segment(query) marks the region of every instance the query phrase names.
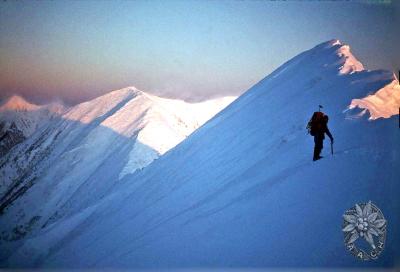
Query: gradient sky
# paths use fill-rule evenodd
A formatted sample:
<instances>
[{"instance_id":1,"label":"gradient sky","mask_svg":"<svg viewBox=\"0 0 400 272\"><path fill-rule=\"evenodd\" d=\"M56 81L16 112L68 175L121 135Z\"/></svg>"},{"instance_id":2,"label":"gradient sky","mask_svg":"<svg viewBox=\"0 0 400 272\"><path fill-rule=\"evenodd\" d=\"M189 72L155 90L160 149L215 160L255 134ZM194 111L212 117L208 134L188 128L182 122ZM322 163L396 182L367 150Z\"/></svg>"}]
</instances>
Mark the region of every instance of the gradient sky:
<instances>
[{"instance_id":1,"label":"gradient sky","mask_svg":"<svg viewBox=\"0 0 400 272\"><path fill-rule=\"evenodd\" d=\"M353 54L369 69L381 68L395 70L400 68L400 53L396 50L400 43L398 2L394 4L387 0L356 2L288 2L250 1L91 1L0 1L0 99L15 93L23 95L34 102L44 102L57 98L71 104L83 101L122 87L133 86L153 94L193 101L226 95L239 95L293 56L322 42L337 38L351 46Z\"/></svg>"}]
</instances>

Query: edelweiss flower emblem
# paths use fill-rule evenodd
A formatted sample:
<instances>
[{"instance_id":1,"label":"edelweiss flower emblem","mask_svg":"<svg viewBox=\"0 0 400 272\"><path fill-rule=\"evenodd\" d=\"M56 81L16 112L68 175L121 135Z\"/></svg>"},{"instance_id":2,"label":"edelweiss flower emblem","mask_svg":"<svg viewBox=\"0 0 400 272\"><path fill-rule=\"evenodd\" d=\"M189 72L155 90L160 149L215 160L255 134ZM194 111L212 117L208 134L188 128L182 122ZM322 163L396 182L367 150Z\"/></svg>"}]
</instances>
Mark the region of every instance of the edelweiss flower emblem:
<instances>
[{"instance_id":1,"label":"edelweiss flower emblem","mask_svg":"<svg viewBox=\"0 0 400 272\"><path fill-rule=\"evenodd\" d=\"M386 222L381 211L370 201L366 204L357 204L343 215L344 220L342 229L345 234L345 242L347 249L351 251L356 256L363 260L376 259L383 249L386 236ZM363 238L370 246L372 250L368 252L356 247L355 243L359 238ZM376 237L376 242L373 238Z\"/></svg>"}]
</instances>

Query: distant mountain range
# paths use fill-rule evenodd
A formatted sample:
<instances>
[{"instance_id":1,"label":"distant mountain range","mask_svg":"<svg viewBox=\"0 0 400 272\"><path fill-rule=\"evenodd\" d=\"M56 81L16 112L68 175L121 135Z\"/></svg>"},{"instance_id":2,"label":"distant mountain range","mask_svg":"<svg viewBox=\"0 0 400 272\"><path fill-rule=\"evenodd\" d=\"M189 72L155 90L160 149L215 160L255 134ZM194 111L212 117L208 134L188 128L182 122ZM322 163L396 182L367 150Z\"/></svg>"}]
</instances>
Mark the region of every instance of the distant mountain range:
<instances>
[{"instance_id":1,"label":"distant mountain range","mask_svg":"<svg viewBox=\"0 0 400 272\"><path fill-rule=\"evenodd\" d=\"M0 158L0 209L1 215L0 238L8 241L20 239L37 227L41 228L66 214L76 212L101 198L118 183L119 179L146 166L187 137L192 132L224 107L234 100L233 96L196 103L189 103L179 100L162 98L148 94L133 87L114 91L90 101L68 108L56 103L40 106L29 103L21 97L13 96L0 108L0 118L2 126L2 154Z\"/></svg>"}]
</instances>

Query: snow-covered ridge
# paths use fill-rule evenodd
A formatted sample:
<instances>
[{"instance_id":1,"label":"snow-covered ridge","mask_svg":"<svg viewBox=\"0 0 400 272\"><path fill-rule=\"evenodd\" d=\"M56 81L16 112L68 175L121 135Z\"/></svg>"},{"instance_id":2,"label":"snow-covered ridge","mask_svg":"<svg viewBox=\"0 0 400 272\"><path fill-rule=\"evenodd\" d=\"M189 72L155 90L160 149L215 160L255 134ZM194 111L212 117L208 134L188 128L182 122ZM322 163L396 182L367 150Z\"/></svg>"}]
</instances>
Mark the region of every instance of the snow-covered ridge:
<instances>
[{"instance_id":1,"label":"snow-covered ridge","mask_svg":"<svg viewBox=\"0 0 400 272\"><path fill-rule=\"evenodd\" d=\"M150 110L164 111L164 114L172 115L181 120L188 128L187 132L182 133L186 135L198 127L223 108L237 98L233 96L207 100L202 102L192 103L177 99L172 99L156 96L137 89L136 87L131 86L125 88L113 91L94 99L77 105L64 115L63 118L70 120L78 121L87 124L100 116L103 116L121 103L123 107L114 113L121 114L120 110L130 112L132 115L145 109ZM115 122L107 122L102 124L119 132L126 135L126 131ZM129 115L125 115L119 122L129 123ZM133 101L141 102L132 104Z\"/></svg>"},{"instance_id":2,"label":"snow-covered ridge","mask_svg":"<svg viewBox=\"0 0 400 272\"><path fill-rule=\"evenodd\" d=\"M359 72L364 70L364 66L363 65L353 54L349 45L343 43L339 40L337 39L333 39L316 46L315 49L328 49L332 48L335 49L335 53L339 58L338 64L339 63L340 64L339 71L340 74L350 74L355 72Z\"/></svg>"},{"instance_id":3,"label":"snow-covered ridge","mask_svg":"<svg viewBox=\"0 0 400 272\"><path fill-rule=\"evenodd\" d=\"M218 112L224 107L234 101L238 97L230 96L207 100L205 101L192 103L188 102L178 99L168 99L145 93L144 93L148 98L152 100L158 104L163 108L168 111L177 115L183 120L192 120L193 124L197 127L204 123Z\"/></svg>"},{"instance_id":4,"label":"snow-covered ridge","mask_svg":"<svg viewBox=\"0 0 400 272\"><path fill-rule=\"evenodd\" d=\"M82 123L87 124L91 122L95 119L108 113L114 108L118 106L118 103L123 103L129 100L142 92L133 87L129 87L118 90L115 90L89 101L83 102L71 108L71 110L62 117L71 120L78 121Z\"/></svg>"},{"instance_id":5,"label":"snow-covered ridge","mask_svg":"<svg viewBox=\"0 0 400 272\"><path fill-rule=\"evenodd\" d=\"M374 93L362 98L353 99L348 108L353 109L357 107L364 109L363 113L368 112L370 116L369 119L374 120L380 118L389 118L395 115L399 114L400 100L400 87L399 82L393 73L391 76L391 82ZM350 46L346 44L342 44L339 40L332 40L325 43L324 44L327 48L332 47L332 48L336 47L336 53L340 58L341 66L339 69L339 73L343 75L366 71L363 65L351 52ZM386 79L385 75L379 79Z\"/></svg>"},{"instance_id":6,"label":"snow-covered ridge","mask_svg":"<svg viewBox=\"0 0 400 272\"><path fill-rule=\"evenodd\" d=\"M349 105L349 109L353 109L357 107L364 109L363 113L368 112L370 116L369 119L374 120L380 118L389 118L399 113L400 101L400 85L394 74L391 77L391 82L374 93L363 98L357 99L353 99ZM327 42L328 46L337 47L336 53L340 57L342 64L338 72L343 75L365 71L364 67L360 61L351 53L349 45L343 44L338 40L332 40ZM385 77L380 78L384 79Z\"/></svg>"},{"instance_id":7,"label":"snow-covered ridge","mask_svg":"<svg viewBox=\"0 0 400 272\"><path fill-rule=\"evenodd\" d=\"M377 91L373 94L360 99L353 99L349 107L351 110L357 107L368 110L370 115L369 119L374 120L380 118L389 118L393 116L399 114L400 102L400 88L399 81L394 78L392 82Z\"/></svg>"},{"instance_id":8,"label":"snow-covered ridge","mask_svg":"<svg viewBox=\"0 0 400 272\"><path fill-rule=\"evenodd\" d=\"M113 91L92 100L76 105L61 117L66 120L77 121L84 124L89 124L97 120L101 119L99 124L103 127L109 128L121 135L129 138L134 136L141 141L141 143L152 147L161 155L185 138L193 131L234 100L237 97L225 97L197 103L189 103L182 100L163 98L141 91L132 86Z\"/></svg>"},{"instance_id":9,"label":"snow-covered ridge","mask_svg":"<svg viewBox=\"0 0 400 272\"><path fill-rule=\"evenodd\" d=\"M385 80L389 82L389 83L379 90L375 90L373 94L370 94L365 97L352 99L347 109L351 109L360 108L365 110L357 116L361 116L368 112L370 116L369 120L374 120L378 118L389 118L399 113L400 101L400 88L399 83L394 74L389 73L383 70L379 76L372 74L369 77L369 81L374 82L372 81ZM334 50L334 53L339 59L332 63L328 63L323 66L324 68L337 67L339 75L355 75L357 73L375 73L372 71L367 71L359 60L352 54L350 46L341 42L339 39L334 39L321 44L310 50L316 54L320 53L324 53L324 51Z\"/></svg>"}]
</instances>

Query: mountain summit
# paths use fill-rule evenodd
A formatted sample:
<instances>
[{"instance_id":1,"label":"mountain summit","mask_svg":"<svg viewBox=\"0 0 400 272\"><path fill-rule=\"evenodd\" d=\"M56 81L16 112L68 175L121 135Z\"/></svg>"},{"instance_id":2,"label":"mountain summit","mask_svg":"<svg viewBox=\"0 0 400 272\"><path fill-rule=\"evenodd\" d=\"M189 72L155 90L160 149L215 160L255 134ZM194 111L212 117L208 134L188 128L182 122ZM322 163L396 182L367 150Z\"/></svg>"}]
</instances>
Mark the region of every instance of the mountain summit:
<instances>
[{"instance_id":1,"label":"mountain summit","mask_svg":"<svg viewBox=\"0 0 400 272\"><path fill-rule=\"evenodd\" d=\"M361 62L357 60L355 56L351 53L350 49L350 45L342 44L339 40L335 39L327 42L322 45L326 45L327 48L333 47L331 48L337 48L336 54L340 57L340 62L341 60L342 65L339 70L341 74L345 74L363 71L364 67Z\"/></svg>"},{"instance_id":2,"label":"mountain summit","mask_svg":"<svg viewBox=\"0 0 400 272\"><path fill-rule=\"evenodd\" d=\"M29 111L36 110L41 107L39 106L31 103L27 101L22 97L17 95L13 95L5 101L3 105L0 105L0 111L3 112L8 110L9 111L17 111L15 110L24 111Z\"/></svg>"},{"instance_id":3,"label":"mountain summit","mask_svg":"<svg viewBox=\"0 0 400 272\"><path fill-rule=\"evenodd\" d=\"M20 143L37 131L50 121L54 116L62 114L66 109L63 105L55 102L45 105L38 105L30 103L20 96L14 95L8 99L5 103L0 106L0 157L4 156L16 145Z\"/></svg>"}]
</instances>

